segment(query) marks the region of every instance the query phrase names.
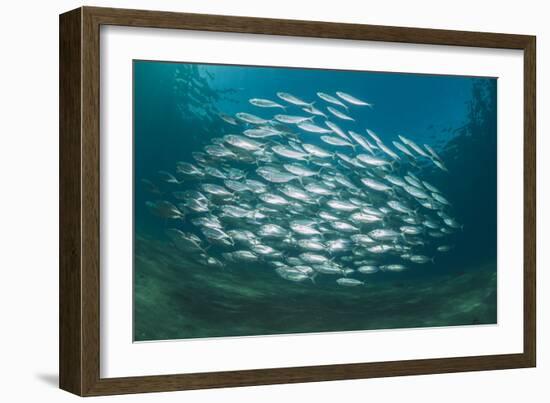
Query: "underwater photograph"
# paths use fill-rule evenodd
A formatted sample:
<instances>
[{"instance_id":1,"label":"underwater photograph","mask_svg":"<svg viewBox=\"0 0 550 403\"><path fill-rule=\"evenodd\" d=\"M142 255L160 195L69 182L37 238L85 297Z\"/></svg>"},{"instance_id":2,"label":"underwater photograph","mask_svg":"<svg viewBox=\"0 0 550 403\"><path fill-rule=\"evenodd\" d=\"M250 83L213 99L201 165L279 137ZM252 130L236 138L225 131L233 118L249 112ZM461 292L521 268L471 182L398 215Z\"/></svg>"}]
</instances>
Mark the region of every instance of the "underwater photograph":
<instances>
[{"instance_id":1,"label":"underwater photograph","mask_svg":"<svg viewBox=\"0 0 550 403\"><path fill-rule=\"evenodd\" d=\"M209 64L133 60L133 200L134 231L133 321L135 342L186 339L436 327L493 325L497 323L497 78L406 73Z\"/></svg>"}]
</instances>

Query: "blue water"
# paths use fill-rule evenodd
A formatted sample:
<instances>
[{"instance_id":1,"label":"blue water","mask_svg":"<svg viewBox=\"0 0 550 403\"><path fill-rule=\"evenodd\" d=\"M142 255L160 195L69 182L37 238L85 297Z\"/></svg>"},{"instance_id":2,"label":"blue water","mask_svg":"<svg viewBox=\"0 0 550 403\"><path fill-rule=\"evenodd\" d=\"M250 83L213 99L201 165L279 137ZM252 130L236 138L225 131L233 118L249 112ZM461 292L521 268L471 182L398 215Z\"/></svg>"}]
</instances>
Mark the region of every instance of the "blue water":
<instances>
[{"instance_id":1,"label":"blue water","mask_svg":"<svg viewBox=\"0 0 550 403\"><path fill-rule=\"evenodd\" d=\"M496 162L496 101L497 79L491 78L285 68L190 64L134 61L134 187L135 249L134 320L136 340L150 340L392 328L464 325L496 323ZM175 172L176 161L194 162L190 153L201 150L214 138L239 131L219 118L218 113L248 112L268 119L282 110L256 108L247 101L251 98L266 98L282 103L274 94L279 91L288 92L320 107L324 103L314 94L319 91L331 94L341 90L374 104L372 109L363 107L350 127L372 128L387 145L401 133L418 144L430 144L444 160L449 172L445 172L430 164L421 165L422 178L439 188L452 203L453 216L464 228L452 236L453 251L437 257L435 263L401 273L382 274L374 279L367 290L340 288L326 282L315 285L288 282L276 276L270 268L215 269L202 267L174 248L165 234L165 229L174 225L150 213L144 203L160 198L147 191L141 181L145 178L155 183L167 199L172 191L197 187L192 183L177 185L162 183L157 171ZM180 226L185 231L190 229L188 222ZM337 121L341 127L347 128L347 122Z\"/></svg>"}]
</instances>

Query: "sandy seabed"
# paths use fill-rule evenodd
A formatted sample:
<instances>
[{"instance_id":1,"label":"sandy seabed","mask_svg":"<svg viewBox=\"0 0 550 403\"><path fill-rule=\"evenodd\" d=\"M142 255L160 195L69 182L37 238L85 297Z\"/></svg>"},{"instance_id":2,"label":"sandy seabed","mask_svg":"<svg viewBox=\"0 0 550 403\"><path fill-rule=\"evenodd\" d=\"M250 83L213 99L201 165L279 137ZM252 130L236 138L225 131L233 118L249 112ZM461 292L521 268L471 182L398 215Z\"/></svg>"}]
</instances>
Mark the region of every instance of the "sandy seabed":
<instances>
[{"instance_id":1,"label":"sandy seabed","mask_svg":"<svg viewBox=\"0 0 550 403\"><path fill-rule=\"evenodd\" d=\"M456 270L427 270L422 266L416 266L405 273L379 273L361 276L367 285L355 287L342 287L335 284L336 276L317 276L316 282L293 283L282 279L268 266L246 265L216 269L201 266L187 258L167 241L160 241L139 233L135 240L134 285L134 327L135 341L145 341L196 338L364 330L492 324L497 321L496 272L496 261Z\"/></svg>"}]
</instances>

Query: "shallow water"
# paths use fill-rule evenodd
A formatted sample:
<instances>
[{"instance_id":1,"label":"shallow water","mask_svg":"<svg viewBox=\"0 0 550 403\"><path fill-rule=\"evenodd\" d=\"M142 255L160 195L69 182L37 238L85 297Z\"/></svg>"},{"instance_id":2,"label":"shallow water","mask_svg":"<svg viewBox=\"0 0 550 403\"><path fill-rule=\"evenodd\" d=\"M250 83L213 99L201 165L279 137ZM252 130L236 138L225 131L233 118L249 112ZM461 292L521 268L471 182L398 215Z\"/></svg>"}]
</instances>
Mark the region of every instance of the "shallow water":
<instances>
[{"instance_id":1,"label":"shallow water","mask_svg":"<svg viewBox=\"0 0 550 403\"><path fill-rule=\"evenodd\" d=\"M489 324L496 323L496 80L479 78L270 68L247 68L231 66L184 66L172 63L134 62L135 128L134 269L134 336L136 341L231 336ZM332 93L342 90L374 103L374 108L360 115L355 124L371 128L390 141L400 132L420 144L427 143L435 147L449 169L449 174L427 164L420 166L422 177L440 189L452 203L453 215L464 227L452 236L453 249L449 253L437 255L434 263L415 265L408 271L397 273L384 272L362 277L367 285L353 288L336 286L334 276L317 276L314 282L293 283L285 280L264 264L229 265L222 269L206 268L174 247L164 232L175 223L151 215L144 202L161 197L149 193L141 184L143 178L152 179L166 198L174 191L197 186L189 182L178 185L159 182L157 175L158 170L173 172L176 161L192 161L191 152L201 150L212 138L235 132L235 128L224 123L216 114L244 112L266 115L248 103L249 98L266 98L279 101L273 94L282 90L311 100L316 91ZM190 90L194 79L202 77L200 91ZM176 225L184 231L194 231L190 223L183 221Z\"/></svg>"}]
</instances>

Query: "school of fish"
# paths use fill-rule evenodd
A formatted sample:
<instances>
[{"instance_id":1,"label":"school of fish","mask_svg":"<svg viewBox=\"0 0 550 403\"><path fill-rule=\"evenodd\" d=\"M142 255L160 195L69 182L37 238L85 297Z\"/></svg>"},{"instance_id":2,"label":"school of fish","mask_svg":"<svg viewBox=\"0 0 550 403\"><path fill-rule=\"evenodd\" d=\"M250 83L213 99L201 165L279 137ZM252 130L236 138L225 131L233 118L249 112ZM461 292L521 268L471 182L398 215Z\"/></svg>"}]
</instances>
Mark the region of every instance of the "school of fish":
<instances>
[{"instance_id":1,"label":"school of fish","mask_svg":"<svg viewBox=\"0 0 550 403\"><path fill-rule=\"evenodd\" d=\"M452 250L452 235L463 227L452 215L452 205L440 190L422 178L420 166L428 163L447 172L444 162L434 149L427 144L420 145L400 134L389 140L368 128L356 127L354 115L374 105L338 90L334 95L318 91L308 102L290 93L278 92L270 99L254 98L249 100L253 113L219 114L227 126L226 134L214 138L200 151L192 152L194 162L177 162L173 172L159 171L160 180L172 187L167 197L153 181L143 179L146 189L160 198L146 203L152 213L168 221L166 234L176 248L205 267L218 268L256 264L260 267L270 267L275 275L292 282L315 282L318 276L333 276L336 286L355 287L367 284L368 277L380 272L399 272L431 263L437 255Z\"/></svg>"}]
</instances>

